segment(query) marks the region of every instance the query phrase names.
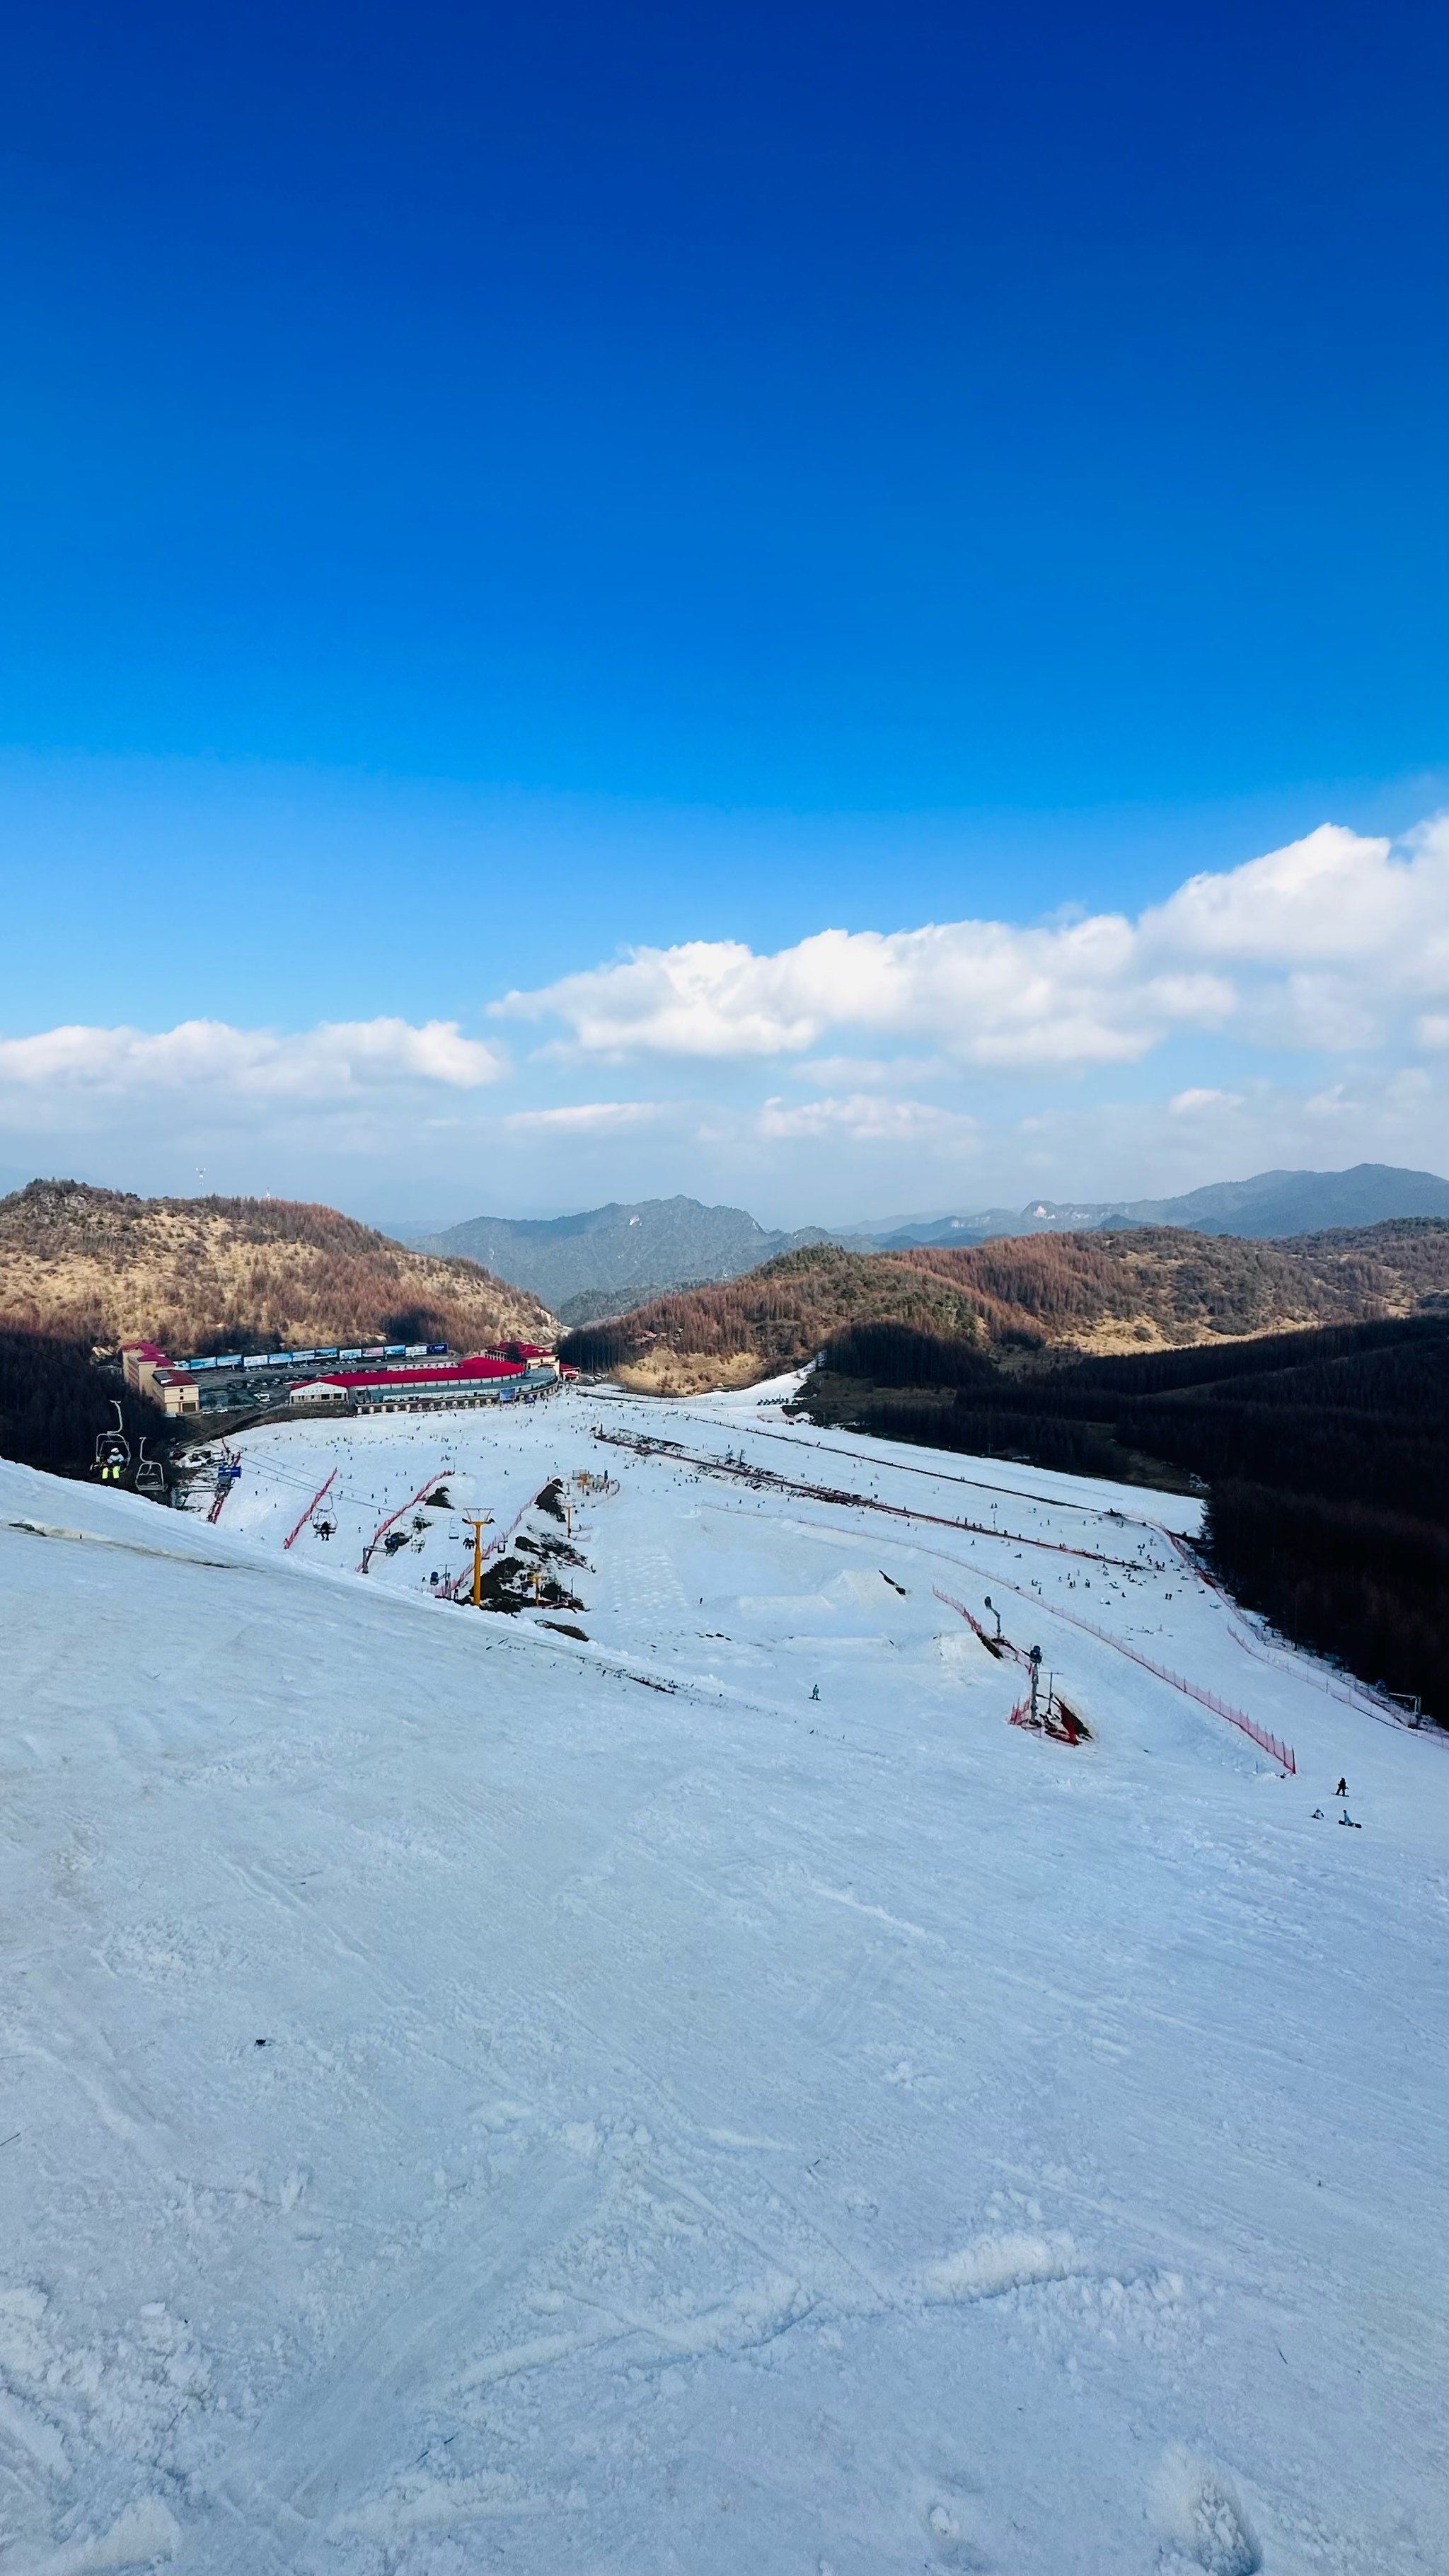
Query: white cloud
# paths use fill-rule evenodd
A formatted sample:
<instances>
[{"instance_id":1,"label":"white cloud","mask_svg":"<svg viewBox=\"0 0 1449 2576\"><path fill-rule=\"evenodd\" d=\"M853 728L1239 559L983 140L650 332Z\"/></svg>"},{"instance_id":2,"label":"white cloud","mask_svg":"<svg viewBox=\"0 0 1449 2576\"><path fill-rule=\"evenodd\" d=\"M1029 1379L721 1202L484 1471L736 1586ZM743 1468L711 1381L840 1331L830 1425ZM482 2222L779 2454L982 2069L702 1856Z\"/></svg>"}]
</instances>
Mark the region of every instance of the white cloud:
<instances>
[{"instance_id":1,"label":"white cloud","mask_svg":"<svg viewBox=\"0 0 1449 2576\"><path fill-rule=\"evenodd\" d=\"M1177 1116L1190 1116L1242 1107L1244 1095L1221 1089L1206 1087L1196 1087L1183 1090L1171 1098L1168 1105L1171 1113Z\"/></svg>"},{"instance_id":2,"label":"white cloud","mask_svg":"<svg viewBox=\"0 0 1449 2576\"><path fill-rule=\"evenodd\" d=\"M496 1080L507 1068L500 1049L462 1036L455 1022L433 1021L417 1027L394 1017L363 1022L327 1023L297 1034L235 1028L221 1021L193 1020L162 1033L78 1025L0 1041L0 1122L62 1128L129 1105L215 1111L221 1105L255 1114L260 1106L353 1108L430 1090L469 1091Z\"/></svg>"},{"instance_id":3,"label":"white cloud","mask_svg":"<svg viewBox=\"0 0 1449 2576\"><path fill-rule=\"evenodd\" d=\"M74 1025L31 1037L0 1041L0 1083L26 1088L65 1086L127 1090L190 1089L197 1081L275 1097L340 1098L367 1084L414 1080L468 1089L496 1079L504 1067L499 1051L461 1036L455 1023L431 1022L417 1028L395 1018L324 1024L298 1035L239 1029L217 1021L189 1021L165 1033Z\"/></svg>"},{"instance_id":4,"label":"white cloud","mask_svg":"<svg viewBox=\"0 0 1449 2576\"><path fill-rule=\"evenodd\" d=\"M1142 930L1151 938L1199 958L1274 966L1355 963L1364 955L1401 945L1428 926L1424 899L1449 884L1449 828L1443 818L1412 835L1404 856L1395 858L1391 842L1325 824L1298 842L1221 874L1202 873L1186 881L1166 903L1143 916ZM1441 913L1438 921L1441 949L1449 926Z\"/></svg>"},{"instance_id":5,"label":"white cloud","mask_svg":"<svg viewBox=\"0 0 1449 2576\"><path fill-rule=\"evenodd\" d=\"M773 955L728 940L639 949L623 960L571 975L535 992L512 992L494 1008L502 1016L564 1022L567 1053L617 1061L637 1054L718 1059L801 1055L836 1030L938 1046L958 1068L1060 1072L1138 1060L1175 1030L1228 1031L1279 1047L1361 1049L1380 1044L1426 1004L1449 1003L1449 819L1421 826L1397 854L1390 843L1326 824L1295 844L1226 872L1197 875L1135 921L1116 913L1028 928L989 919L886 932L821 931ZM1427 1043L1438 1044L1438 1013L1422 1017Z\"/></svg>"},{"instance_id":6,"label":"white cloud","mask_svg":"<svg viewBox=\"0 0 1449 2576\"><path fill-rule=\"evenodd\" d=\"M906 1084L956 1078L960 1069L944 1056L925 1057L906 1055L888 1058L837 1055L805 1059L789 1067L790 1079L828 1090L849 1086L868 1089L896 1088Z\"/></svg>"},{"instance_id":7,"label":"white cloud","mask_svg":"<svg viewBox=\"0 0 1449 2576\"><path fill-rule=\"evenodd\" d=\"M1176 1019L1223 1019L1233 1006L1232 986L1213 976L1131 977L1135 933L1123 916L1100 916L1063 929L1021 930L1000 923L966 922L891 933L823 931L774 956L758 956L738 942L694 942L669 950L641 949L625 962L572 975L536 994L512 993L495 1008L504 1016L564 1019L575 1051L616 1060L640 1052L698 1058L765 1057L804 1052L835 1027L941 1042L958 1063L1056 1065L1130 1061L1143 1054Z\"/></svg>"},{"instance_id":8,"label":"white cloud","mask_svg":"<svg viewBox=\"0 0 1449 2576\"><path fill-rule=\"evenodd\" d=\"M0 1160L53 1169L58 1138L91 1139L86 1168L119 1182L273 1188L349 1195L366 1165L369 1197L456 1204L455 1193L564 1206L679 1187L824 1221L939 1197L959 1209L1017 1197L1156 1193L1271 1165L1381 1160L1441 1166L1449 1123L1449 819L1392 844L1331 826L1238 868L1194 877L1142 914L1057 915L1029 928L994 919L865 933L824 930L772 955L708 940L641 952L499 1004L508 1017L546 1021L544 1054L572 1060L568 1077L536 1067L527 1088L500 1090L508 1059L452 1021L382 1017L280 1032L194 1018L166 1031L78 1026L0 1039ZM633 1100L634 1078L603 1069L634 1057L654 1068ZM1167 1040L1159 1074L1123 1073Z\"/></svg>"},{"instance_id":9,"label":"white cloud","mask_svg":"<svg viewBox=\"0 0 1449 2576\"><path fill-rule=\"evenodd\" d=\"M1268 1168L1341 1169L1365 1159L1443 1172L1445 1136L1449 1134L1449 1070L1441 1059L1425 1064L1359 1063L1339 1078L1316 1086L1252 1077L1231 1089L1197 1088L1166 1099L1059 1099L1053 1106L983 1135L983 1151L996 1171L1020 1174L1029 1187L1051 1196L1169 1195L1215 1179L1237 1178Z\"/></svg>"},{"instance_id":10,"label":"white cloud","mask_svg":"<svg viewBox=\"0 0 1449 2576\"><path fill-rule=\"evenodd\" d=\"M508 1131L571 1134L612 1133L655 1123L671 1114L667 1105L650 1101L634 1102L603 1101L568 1105L511 1113L500 1122Z\"/></svg>"},{"instance_id":11,"label":"white cloud","mask_svg":"<svg viewBox=\"0 0 1449 2576\"><path fill-rule=\"evenodd\" d=\"M978 1131L975 1118L911 1099L891 1099L864 1092L842 1097L827 1097L808 1103L790 1103L778 1098L766 1101L757 1120L760 1136L775 1140L831 1137L853 1143L882 1143L963 1147L974 1145Z\"/></svg>"}]
</instances>

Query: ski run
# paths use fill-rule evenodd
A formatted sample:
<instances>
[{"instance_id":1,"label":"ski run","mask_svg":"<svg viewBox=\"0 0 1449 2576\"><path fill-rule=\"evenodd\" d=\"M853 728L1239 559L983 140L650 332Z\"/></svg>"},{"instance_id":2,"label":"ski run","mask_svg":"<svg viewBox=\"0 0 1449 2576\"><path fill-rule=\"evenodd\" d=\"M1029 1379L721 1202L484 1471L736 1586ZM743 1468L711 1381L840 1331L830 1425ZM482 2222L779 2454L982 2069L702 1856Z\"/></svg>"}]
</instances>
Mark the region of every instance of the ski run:
<instances>
[{"instance_id":1,"label":"ski run","mask_svg":"<svg viewBox=\"0 0 1449 2576\"><path fill-rule=\"evenodd\" d=\"M216 2576L665 2576L1135 2576L1441 2576L1448 2565L1449 1744L1265 1633L1188 1560L1194 1501L813 1430L781 1413L781 1385L671 1405L589 1388L498 1411L297 1423L247 1433L215 1521L106 1492L0 1464L5 2037L0 2135L0 2576L85 2576L172 2565ZM1085 1734L1075 1745L1019 1724L1032 1649ZM486 1595L523 1606L472 1610L474 1521ZM1294 1753L1291 1774L1212 1702Z\"/></svg>"}]
</instances>

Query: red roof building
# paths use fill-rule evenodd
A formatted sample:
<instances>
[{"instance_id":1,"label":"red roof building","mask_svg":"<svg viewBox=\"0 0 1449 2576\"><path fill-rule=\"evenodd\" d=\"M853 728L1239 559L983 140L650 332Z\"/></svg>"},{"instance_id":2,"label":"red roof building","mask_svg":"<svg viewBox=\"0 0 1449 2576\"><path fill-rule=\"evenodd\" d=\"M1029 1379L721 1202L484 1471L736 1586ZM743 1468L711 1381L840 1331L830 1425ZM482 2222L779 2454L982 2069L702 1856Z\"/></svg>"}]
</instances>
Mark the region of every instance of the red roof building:
<instances>
[{"instance_id":1,"label":"red roof building","mask_svg":"<svg viewBox=\"0 0 1449 2576\"><path fill-rule=\"evenodd\" d=\"M478 1355L464 1360L406 1369L343 1371L329 1370L318 1374L327 1382L351 1388L429 1386L489 1379L516 1378L524 1375L525 1363L486 1355Z\"/></svg>"}]
</instances>

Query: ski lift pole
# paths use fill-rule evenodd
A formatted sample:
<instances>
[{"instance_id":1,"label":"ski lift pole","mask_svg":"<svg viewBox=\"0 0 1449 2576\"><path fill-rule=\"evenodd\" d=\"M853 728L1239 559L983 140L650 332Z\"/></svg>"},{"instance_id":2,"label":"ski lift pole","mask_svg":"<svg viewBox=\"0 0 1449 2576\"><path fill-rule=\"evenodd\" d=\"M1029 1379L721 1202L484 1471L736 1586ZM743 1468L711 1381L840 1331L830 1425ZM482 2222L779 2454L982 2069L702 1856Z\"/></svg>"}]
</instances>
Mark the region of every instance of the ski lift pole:
<instances>
[{"instance_id":1,"label":"ski lift pole","mask_svg":"<svg viewBox=\"0 0 1449 2576\"><path fill-rule=\"evenodd\" d=\"M464 1525L473 1532L473 1573L471 1597L472 1606L481 1608L482 1560L482 1532L492 1515L478 1516L463 1515Z\"/></svg>"}]
</instances>

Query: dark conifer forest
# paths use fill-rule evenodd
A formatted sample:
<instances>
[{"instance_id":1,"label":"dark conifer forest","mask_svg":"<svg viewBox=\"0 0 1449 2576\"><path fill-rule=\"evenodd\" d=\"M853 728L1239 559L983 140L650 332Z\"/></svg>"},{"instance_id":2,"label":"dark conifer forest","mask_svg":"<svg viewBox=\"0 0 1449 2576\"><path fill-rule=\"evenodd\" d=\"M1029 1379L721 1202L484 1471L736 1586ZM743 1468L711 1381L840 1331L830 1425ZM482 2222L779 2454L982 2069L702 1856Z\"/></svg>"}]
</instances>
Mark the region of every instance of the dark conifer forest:
<instances>
[{"instance_id":1,"label":"dark conifer forest","mask_svg":"<svg viewBox=\"0 0 1449 2576\"><path fill-rule=\"evenodd\" d=\"M159 1406L125 1389L119 1369L98 1369L89 1342L12 1329L0 1329L0 1455L53 1473L78 1476L94 1469L97 1436L117 1426L113 1398L120 1403L125 1432L134 1454L144 1433L154 1454L160 1454L171 1426Z\"/></svg>"}]
</instances>

